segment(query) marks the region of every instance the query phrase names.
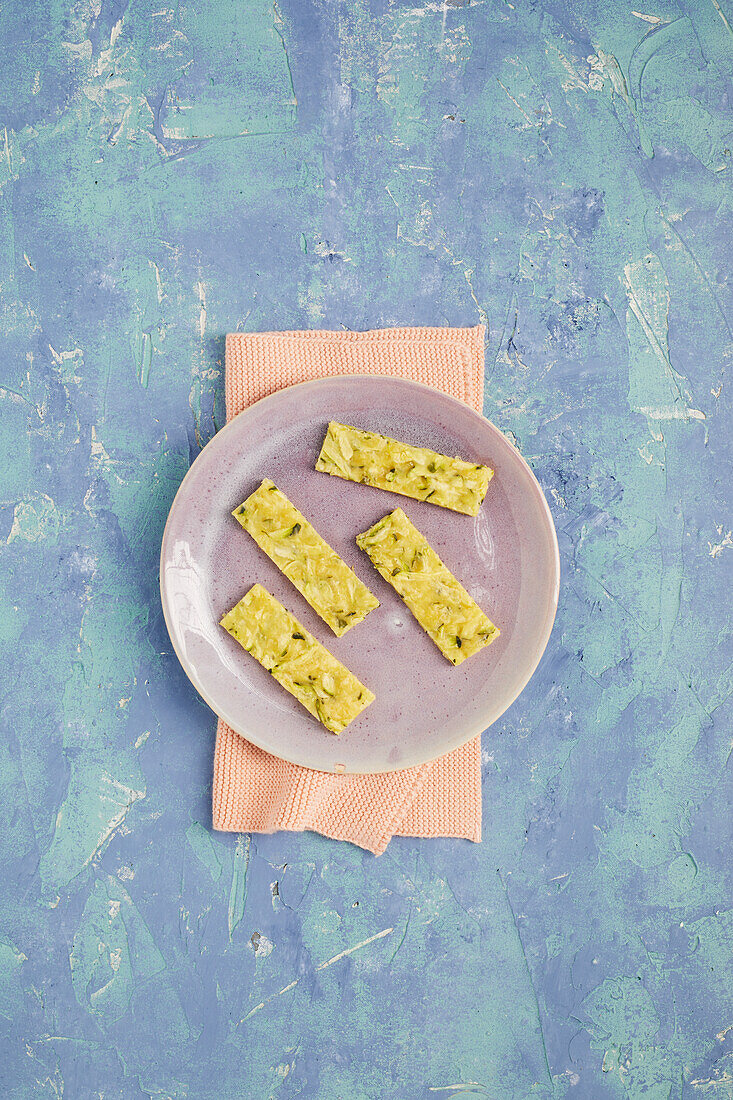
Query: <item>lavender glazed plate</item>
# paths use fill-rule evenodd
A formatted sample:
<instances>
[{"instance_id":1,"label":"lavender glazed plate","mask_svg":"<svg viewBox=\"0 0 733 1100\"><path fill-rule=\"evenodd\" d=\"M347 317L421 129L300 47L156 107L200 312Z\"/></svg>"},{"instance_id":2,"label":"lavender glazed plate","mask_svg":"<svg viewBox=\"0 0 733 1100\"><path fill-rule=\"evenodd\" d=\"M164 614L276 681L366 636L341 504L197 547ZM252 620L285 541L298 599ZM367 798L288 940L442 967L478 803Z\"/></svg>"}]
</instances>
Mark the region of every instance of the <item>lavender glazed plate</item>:
<instances>
[{"instance_id":1,"label":"lavender glazed plate","mask_svg":"<svg viewBox=\"0 0 733 1100\"><path fill-rule=\"evenodd\" d=\"M348 376L303 383L282 390L249 407L221 430L199 455L178 490L168 518L162 543L160 576L163 611L173 646L189 679L214 712L245 738L272 754L312 769L355 773L378 772L419 765L456 748L494 723L526 686L547 644L558 603L559 557L555 531L547 503L527 463L496 427L457 400L415 382L369 376ZM375 693L377 699L338 737L328 733L217 624L255 581L261 583ZM396 506L401 506L501 631L500 639L456 668L449 664L355 543L356 536ZM270 476L376 595L382 605L340 639L334 636L301 596L229 514L265 477ZM483 506L475 518L314 471L314 466L328 421L334 419L491 466L496 471Z\"/></svg>"}]
</instances>

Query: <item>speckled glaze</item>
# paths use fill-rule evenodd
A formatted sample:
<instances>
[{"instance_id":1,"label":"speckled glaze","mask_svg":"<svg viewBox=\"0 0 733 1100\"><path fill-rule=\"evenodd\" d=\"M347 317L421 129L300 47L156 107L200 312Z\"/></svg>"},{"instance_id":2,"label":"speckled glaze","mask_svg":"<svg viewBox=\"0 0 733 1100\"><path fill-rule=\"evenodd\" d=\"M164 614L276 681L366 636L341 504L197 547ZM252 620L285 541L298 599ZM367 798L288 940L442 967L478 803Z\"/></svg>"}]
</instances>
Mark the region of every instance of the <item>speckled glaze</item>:
<instances>
[{"instance_id":1,"label":"speckled glaze","mask_svg":"<svg viewBox=\"0 0 733 1100\"><path fill-rule=\"evenodd\" d=\"M267 751L314 769L374 772L420 764L456 747L495 722L525 686L545 648L557 606L559 563L554 527L540 488L519 452L487 420L455 400L414 382L362 376L310 382L283 390L246 410L212 440L193 465L176 496L165 531L161 557L161 593L169 633L185 671L204 699L230 726ZM217 623L255 581L261 583L375 693L376 701L337 738L324 731ZM354 542L356 536L397 505L401 506L502 632L499 640L455 669L449 664ZM229 514L265 477L271 477L379 598L381 606L339 640L331 633L302 597ZM330 418L490 465L496 471L480 513L474 518L314 471L314 464Z\"/></svg>"}]
</instances>

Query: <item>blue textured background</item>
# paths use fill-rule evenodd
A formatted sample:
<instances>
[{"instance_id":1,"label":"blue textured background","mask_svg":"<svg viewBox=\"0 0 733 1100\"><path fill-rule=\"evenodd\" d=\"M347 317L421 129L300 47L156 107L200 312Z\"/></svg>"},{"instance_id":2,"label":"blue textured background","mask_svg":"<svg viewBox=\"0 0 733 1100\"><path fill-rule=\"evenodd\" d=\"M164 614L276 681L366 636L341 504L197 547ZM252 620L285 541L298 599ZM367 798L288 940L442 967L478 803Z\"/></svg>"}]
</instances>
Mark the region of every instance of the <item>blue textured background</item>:
<instances>
[{"instance_id":1,"label":"blue textured background","mask_svg":"<svg viewBox=\"0 0 733 1100\"><path fill-rule=\"evenodd\" d=\"M733 918L730 865L730 639L724 632L732 543L724 440L730 411L730 287L731 9L723 0L483 0L350 0L224 0L198 4L160 0L5 0L0 9L4 102L0 127L0 272L3 348L0 364L0 666L0 1080L2 1097L371 1100L724 1097L733 1095ZM165 515L187 466L223 421L223 334L238 329L487 323L486 413L517 443L545 487L558 527L564 569L560 611L548 652L528 690L484 739L485 842L394 840L380 860L316 836L231 837L209 830L214 718L189 687L171 651L158 604L157 559Z\"/></svg>"}]
</instances>

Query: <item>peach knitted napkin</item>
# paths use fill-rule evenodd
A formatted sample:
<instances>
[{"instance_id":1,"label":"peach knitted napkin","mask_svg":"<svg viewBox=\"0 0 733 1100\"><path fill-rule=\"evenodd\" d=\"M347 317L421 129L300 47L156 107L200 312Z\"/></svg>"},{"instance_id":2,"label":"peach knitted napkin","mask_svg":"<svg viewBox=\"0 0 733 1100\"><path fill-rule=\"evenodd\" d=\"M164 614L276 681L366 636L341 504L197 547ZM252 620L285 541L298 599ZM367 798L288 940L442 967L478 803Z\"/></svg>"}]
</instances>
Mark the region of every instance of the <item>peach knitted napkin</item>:
<instances>
[{"instance_id":1,"label":"peach knitted napkin","mask_svg":"<svg viewBox=\"0 0 733 1100\"><path fill-rule=\"evenodd\" d=\"M481 839L480 737L430 763L393 772L362 775L331 774L307 769L272 756L251 744L219 720L216 739L213 788L213 825L217 830L270 833L280 830L313 830L335 839L346 840L381 855L393 835ZM225 387L228 420L262 397L288 385L325 376L368 373L412 379L435 387L481 411L483 399L484 327L467 328L397 328L360 332L313 331L227 335Z\"/></svg>"}]
</instances>

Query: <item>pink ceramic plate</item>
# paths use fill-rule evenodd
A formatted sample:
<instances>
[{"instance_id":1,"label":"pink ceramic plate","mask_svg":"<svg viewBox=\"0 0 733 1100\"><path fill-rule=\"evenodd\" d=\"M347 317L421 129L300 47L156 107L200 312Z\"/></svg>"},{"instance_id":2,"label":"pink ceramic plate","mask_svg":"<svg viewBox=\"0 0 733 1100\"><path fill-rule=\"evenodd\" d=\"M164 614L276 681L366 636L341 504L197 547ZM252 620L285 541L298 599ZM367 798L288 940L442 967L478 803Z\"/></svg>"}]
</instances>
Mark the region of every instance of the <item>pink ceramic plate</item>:
<instances>
[{"instance_id":1,"label":"pink ceramic plate","mask_svg":"<svg viewBox=\"0 0 733 1100\"><path fill-rule=\"evenodd\" d=\"M537 666L550 634L558 601L559 561L556 536L547 503L528 465L497 428L463 404L428 387L403 380L354 375L309 382L284 389L248 408L216 435L193 464L176 495L165 530L161 558L162 607L174 648L190 680L212 709L235 730L267 752L313 769L377 772L418 765L456 748L491 725L519 695ZM260 582L376 694L376 701L339 737L329 734L217 624L254 582ZM456 668L446 660L355 543L355 536L396 506L402 507L449 567L503 632L497 641ZM266 477L271 477L376 595L382 605L340 639L336 637L229 514ZM333 419L489 465L496 471L483 506L475 518L316 472L313 468L328 422Z\"/></svg>"}]
</instances>

